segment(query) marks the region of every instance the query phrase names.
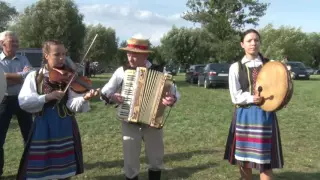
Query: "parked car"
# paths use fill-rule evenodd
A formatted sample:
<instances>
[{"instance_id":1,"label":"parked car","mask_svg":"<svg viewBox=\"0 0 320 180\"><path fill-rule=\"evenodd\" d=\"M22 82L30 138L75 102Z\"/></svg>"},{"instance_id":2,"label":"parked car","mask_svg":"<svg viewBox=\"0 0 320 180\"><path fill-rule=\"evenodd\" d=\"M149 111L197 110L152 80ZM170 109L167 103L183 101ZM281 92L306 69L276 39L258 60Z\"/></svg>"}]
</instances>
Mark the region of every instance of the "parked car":
<instances>
[{"instance_id":1,"label":"parked car","mask_svg":"<svg viewBox=\"0 0 320 180\"><path fill-rule=\"evenodd\" d=\"M313 74L315 75L319 75L320 73L320 69L316 70L315 70Z\"/></svg>"},{"instance_id":2,"label":"parked car","mask_svg":"<svg viewBox=\"0 0 320 180\"><path fill-rule=\"evenodd\" d=\"M186 70L185 77L185 81L188 82L193 83L193 84L198 82L198 75L203 72L203 68L206 66L203 64L195 64L197 65L192 65Z\"/></svg>"},{"instance_id":3,"label":"parked car","mask_svg":"<svg viewBox=\"0 0 320 180\"><path fill-rule=\"evenodd\" d=\"M165 72L174 76L177 75L177 70L178 72L177 68L176 68L172 66L165 66L164 68L164 72Z\"/></svg>"},{"instance_id":4,"label":"parked car","mask_svg":"<svg viewBox=\"0 0 320 180\"><path fill-rule=\"evenodd\" d=\"M306 65L305 67L304 63L296 61L288 61L290 62L286 62L288 63L286 64L290 66L290 70L292 73L292 78L295 79L304 79L308 80L310 79L310 75L308 71L307 70Z\"/></svg>"},{"instance_id":5,"label":"parked car","mask_svg":"<svg viewBox=\"0 0 320 180\"><path fill-rule=\"evenodd\" d=\"M21 48L17 50L16 54L20 55L25 56L27 57L32 67L36 70L40 68L42 63L43 56L42 53L42 49L40 48Z\"/></svg>"},{"instance_id":6,"label":"parked car","mask_svg":"<svg viewBox=\"0 0 320 180\"><path fill-rule=\"evenodd\" d=\"M205 89L206 88L214 87L219 85L228 86L228 79L230 64L224 63L211 63L206 65L203 72L199 75L198 82L198 86L202 86L203 85Z\"/></svg>"},{"instance_id":7,"label":"parked car","mask_svg":"<svg viewBox=\"0 0 320 180\"><path fill-rule=\"evenodd\" d=\"M180 66L178 69L178 73L185 73L186 71L186 69L185 68Z\"/></svg>"},{"instance_id":8,"label":"parked car","mask_svg":"<svg viewBox=\"0 0 320 180\"><path fill-rule=\"evenodd\" d=\"M311 75L312 73L313 75L315 70L312 68L308 66L306 68L307 72Z\"/></svg>"}]
</instances>

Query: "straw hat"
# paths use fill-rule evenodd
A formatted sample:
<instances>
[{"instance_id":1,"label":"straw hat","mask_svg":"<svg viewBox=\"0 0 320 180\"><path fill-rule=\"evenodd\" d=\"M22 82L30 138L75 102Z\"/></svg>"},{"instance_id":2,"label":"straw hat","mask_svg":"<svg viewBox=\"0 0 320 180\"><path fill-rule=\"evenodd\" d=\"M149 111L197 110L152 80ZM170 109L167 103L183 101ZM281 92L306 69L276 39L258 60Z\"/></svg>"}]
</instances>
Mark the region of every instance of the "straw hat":
<instances>
[{"instance_id":1,"label":"straw hat","mask_svg":"<svg viewBox=\"0 0 320 180\"><path fill-rule=\"evenodd\" d=\"M127 40L127 47L119 48L119 49L131 52L142 53L151 53L154 51L149 50L149 40L143 37L139 34L140 35L136 35Z\"/></svg>"}]
</instances>

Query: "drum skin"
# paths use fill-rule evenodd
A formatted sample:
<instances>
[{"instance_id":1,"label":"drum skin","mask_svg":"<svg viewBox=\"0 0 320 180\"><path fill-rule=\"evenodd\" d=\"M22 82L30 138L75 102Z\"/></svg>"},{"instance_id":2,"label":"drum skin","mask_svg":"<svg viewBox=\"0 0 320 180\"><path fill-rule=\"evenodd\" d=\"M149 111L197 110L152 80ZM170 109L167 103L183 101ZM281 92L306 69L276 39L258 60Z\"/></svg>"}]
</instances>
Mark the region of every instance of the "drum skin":
<instances>
[{"instance_id":1,"label":"drum skin","mask_svg":"<svg viewBox=\"0 0 320 180\"><path fill-rule=\"evenodd\" d=\"M0 67L0 85L1 83L0 90L0 102L2 102L4 96L7 89L7 83L4 73L3 69Z\"/></svg>"},{"instance_id":2,"label":"drum skin","mask_svg":"<svg viewBox=\"0 0 320 180\"><path fill-rule=\"evenodd\" d=\"M286 65L278 61L270 61L265 64L261 69L257 77L256 84L256 89L258 93L259 86L261 91L259 95L265 98L260 107L264 110L268 112L276 111L280 110L289 103L291 99L293 91L293 86L291 77Z\"/></svg>"}]
</instances>

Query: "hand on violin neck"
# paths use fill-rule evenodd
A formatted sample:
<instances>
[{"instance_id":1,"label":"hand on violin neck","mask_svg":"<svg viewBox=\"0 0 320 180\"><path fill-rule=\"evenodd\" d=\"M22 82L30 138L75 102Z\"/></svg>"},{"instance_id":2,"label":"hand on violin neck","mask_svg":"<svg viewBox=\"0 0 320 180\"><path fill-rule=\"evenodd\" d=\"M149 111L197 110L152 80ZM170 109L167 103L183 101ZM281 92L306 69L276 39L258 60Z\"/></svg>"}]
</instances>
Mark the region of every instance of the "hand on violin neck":
<instances>
[{"instance_id":1,"label":"hand on violin neck","mask_svg":"<svg viewBox=\"0 0 320 180\"><path fill-rule=\"evenodd\" d=\"M86 101L89 100L94 97L99 96L100 96L100 88L99 88L95 90L93 89L92 89L84 95L84 98Z\"/></svg>"}]
</instances>

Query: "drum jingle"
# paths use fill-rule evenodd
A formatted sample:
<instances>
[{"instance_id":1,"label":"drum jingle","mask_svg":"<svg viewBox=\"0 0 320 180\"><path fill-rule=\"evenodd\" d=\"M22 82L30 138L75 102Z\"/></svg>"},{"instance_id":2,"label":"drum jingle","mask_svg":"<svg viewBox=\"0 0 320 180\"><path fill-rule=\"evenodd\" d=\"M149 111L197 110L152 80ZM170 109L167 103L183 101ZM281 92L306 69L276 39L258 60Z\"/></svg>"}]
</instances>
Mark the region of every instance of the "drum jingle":
<instances>
[{"instance_id":1,"label":"drum jingle","mask_svg":"<svg viewBox=\"0 0 320 180\"><path fill-rule=\"evenodd\" d=\"M290 72L285 64L278 61L270 61L265 64L261 69L257 77L256 84L256 89L259 93L259 95L264 97L264 100L260 106L264 110L269 112L281 110L284 107L290 102L293 92L293 84Z\"/></svg>"}]
</instances>

